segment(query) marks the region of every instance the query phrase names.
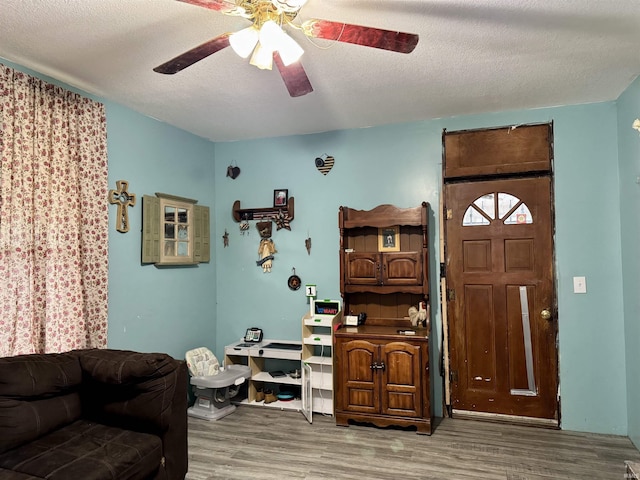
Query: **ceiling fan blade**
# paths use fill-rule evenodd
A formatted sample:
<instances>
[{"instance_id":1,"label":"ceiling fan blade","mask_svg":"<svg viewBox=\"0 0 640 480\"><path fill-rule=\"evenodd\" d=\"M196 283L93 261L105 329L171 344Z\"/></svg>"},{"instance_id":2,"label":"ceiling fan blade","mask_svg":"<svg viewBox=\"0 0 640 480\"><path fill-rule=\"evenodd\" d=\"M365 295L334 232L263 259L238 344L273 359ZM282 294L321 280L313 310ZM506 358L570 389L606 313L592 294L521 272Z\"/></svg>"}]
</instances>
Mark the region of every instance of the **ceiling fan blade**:
<instances>
[{"instance_id":1,"label":"ceiling fan blade","mask_svg":"<svg viewBox=\"0 0 640 480\"><path fill-rule=\"evenodd\" d=\"M326 39L349 43L392 51L406 54L412 52L415 48L420 37L416 34L400 32L325 20L319 19L312 19L305 22L302 27L305 34L311 37Z\"/></svg>"},{"instance_id":2,"label":"ceiling fan blade","mask_svg":"<svg viewBox=\"0 0 640 480\"><path fill-rule=\"evenodd\" d=\"M165 74L174 74L213 54L229 46L229 39L230 33L225 33L198 46L154 68L154 72Z\"/></svg>"},{"instance_id":3,"label":"ceiling fan blade","mask_svg":"<svg viewBox=\"0 0 640 480\"><path fill-rule=\"evenodd\" d=\"M228 14L232 14L234 12L237 14L245 12L244 8L238 7L233 1L223 0L177 0L184 3L185 3L202 7Z\"/></svg>"},{"instance_id":4,"label":"ceiling fan blade","mask_svg":"<svg viewBox=\"0 0 640 480\"><path fill-rule=\"evenodd\" d=\"M297 97L305 95L313 91L313 88L300 61L295 62L287 66L284 65L278 52L274 52L274 61L287 88L291 97Z\"/></svg>"}]
</instances>

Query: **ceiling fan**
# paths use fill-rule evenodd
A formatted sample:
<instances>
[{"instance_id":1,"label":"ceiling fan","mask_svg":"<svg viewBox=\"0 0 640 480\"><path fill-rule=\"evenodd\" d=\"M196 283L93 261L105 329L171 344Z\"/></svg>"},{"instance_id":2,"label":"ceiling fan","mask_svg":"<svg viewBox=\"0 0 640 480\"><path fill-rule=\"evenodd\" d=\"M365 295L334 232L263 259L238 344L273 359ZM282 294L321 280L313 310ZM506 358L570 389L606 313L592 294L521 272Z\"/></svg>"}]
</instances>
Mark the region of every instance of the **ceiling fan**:
<instances>
[{"instance_id":1,"label":"ceiling fan","mask_svg":"<svg viewBox=\"0 0 640 480\"><path fill-rule=\"evenodd\" d=\"M227 15L243 17L252 22L251 26L234 33L224 33L154 68L155 73L174 74L215 53L229 46L239 55L244 58L251 56L250 64L262 69L270 69L275 64L291 96L296 97L306 95L314 90L299 59L303 52L302 47L284 31L283 26L302 31L308 37L325 39L387 50L407 54L413 51L419 40L419 35L318 19L310 19L299 24L294 22L300 9L308 0L177 0L182 2L218 11Z\"/></svg>"}]
</instances>

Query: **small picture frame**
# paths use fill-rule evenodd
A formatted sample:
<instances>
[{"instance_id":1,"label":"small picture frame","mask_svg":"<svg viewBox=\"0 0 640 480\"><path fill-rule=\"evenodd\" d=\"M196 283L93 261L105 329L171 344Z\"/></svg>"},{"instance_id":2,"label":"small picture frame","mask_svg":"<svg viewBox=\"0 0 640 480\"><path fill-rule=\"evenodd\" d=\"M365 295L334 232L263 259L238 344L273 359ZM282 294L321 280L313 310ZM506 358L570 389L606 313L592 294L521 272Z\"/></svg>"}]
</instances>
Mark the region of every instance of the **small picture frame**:
<instances>
[{"instance_id":1,"label":"small picture frame","mask_svg":"<svg viewBox=\"0 0 640 480\"><path fill-rule=\"evenodd\" d=\"M400 251L400 243L399 226L391 226L391 227L378 228L378 250L381 252L391 252Z\"/></svg>"},{"instance_id":2,"label":"small picture frame","mask_svg":"<svg viewBox=\"0 0 640 480\"><path fill-rule=\"evenodd\" d=\"M274 191L273 202L273 206L278 208L283 207L287 207L288 203L288 189L276 189Z\"/></svg>"}]
</instances>

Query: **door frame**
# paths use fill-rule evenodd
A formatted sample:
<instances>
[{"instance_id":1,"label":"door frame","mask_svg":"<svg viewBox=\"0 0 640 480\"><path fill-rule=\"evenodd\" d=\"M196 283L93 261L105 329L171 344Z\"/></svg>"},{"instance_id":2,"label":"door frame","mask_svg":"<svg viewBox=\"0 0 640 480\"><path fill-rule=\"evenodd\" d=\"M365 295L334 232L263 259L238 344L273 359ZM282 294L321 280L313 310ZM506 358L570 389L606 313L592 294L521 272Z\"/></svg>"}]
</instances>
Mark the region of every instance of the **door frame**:
<instances>
[{"instance_id":1,"label":"door frame","mask_svg":"<svg viewBox=\"0 0 640 480\"><path fill-rule=\"evenodd\" d=\"M558 307L558 286L556 252L555 235L556 228L555 209L555 186L553 162L553 121L549 125L551 134L550 143L551 157L547 173L536 170L528 172L485 174L446 180L445 163L444 140L447 132L445 128L442 133L443 143L443 155L442 172L439 205L439 244L440 304L442 323L442 344L443 398L443 411L444 417L494 421L529 426L552 428L561 428L560 361ZM556 385L557 419L542 419L520 416L468 411L453 411L451 395L451 376L447 289L446 241L447 237L446 230L447 216L445 202L445 185L451 183L470 183L474 182L508 180L516 178L526 178L548 176L550 180L550 212L552 237L551 242L551 253L553 304L551 307L554 313L556 325L555 351L556 355L557 374ZM514 129L518 126L476 129L477 131L507 128Z\"/></svg>"}]
</instances>

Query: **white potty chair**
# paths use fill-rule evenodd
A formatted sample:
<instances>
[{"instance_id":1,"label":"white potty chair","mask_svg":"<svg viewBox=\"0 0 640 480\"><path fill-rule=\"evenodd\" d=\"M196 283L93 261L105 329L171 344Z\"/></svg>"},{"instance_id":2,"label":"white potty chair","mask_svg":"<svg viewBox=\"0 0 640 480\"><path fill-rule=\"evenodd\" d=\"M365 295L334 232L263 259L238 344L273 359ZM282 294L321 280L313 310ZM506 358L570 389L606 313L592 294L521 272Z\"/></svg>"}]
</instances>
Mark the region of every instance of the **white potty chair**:
<instances>
[{"instance_id":1,"label":"white potty chair","mask_svg":"<svg viewBox=\"0 0 640 480\"><path fill-rule=\"evenodd\" d=\"M186 352L185 357L191 377L190 382L194 387L194 391L196 398L194 405L187 410L188 415L208 420L216 420L232 413L236 407L231 402L231 398L236 396L245 380L251 377L250 367L243 365L230 365L222 369L215 355L208 348L202 347Z\"/></svg>"}]
</instances>

